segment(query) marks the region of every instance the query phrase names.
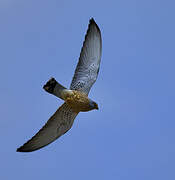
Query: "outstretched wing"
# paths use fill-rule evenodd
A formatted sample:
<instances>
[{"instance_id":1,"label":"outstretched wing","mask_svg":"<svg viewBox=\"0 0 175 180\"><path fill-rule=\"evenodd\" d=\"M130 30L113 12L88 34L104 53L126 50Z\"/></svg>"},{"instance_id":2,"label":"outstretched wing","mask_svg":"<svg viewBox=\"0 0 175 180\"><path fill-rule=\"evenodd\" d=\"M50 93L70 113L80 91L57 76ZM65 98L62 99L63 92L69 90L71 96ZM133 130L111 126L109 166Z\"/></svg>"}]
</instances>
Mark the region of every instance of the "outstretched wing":
<instances>
[{"instance_id":1,"label":"outstretched wing","mask_svg":"<svg viewBox=\"0 0 175 180\"><path fill-rule=\"evenodd\" d=\"M73 79L71 84L70 89L74 90L78 90L88 94L91 88L95 81L96 81L99 70L100 62L101 58L102 46L101 33L99 28L95 22L93 18L90 21L83 45L80 56L79 61L77 65Z\"/></svg>"},{"instance_id":2,"label":"outstretched wing","mask_svg":"<svg viewBox=\"0 0 175 180\"><path fill-rule=\"evenodd\" d=\"M58 138L65 133L71 128L75 118L76 117L78 113L73 112L70 108L65 102L51 117L38 133L28 141L22 146L16 150L19 152L29 152L37 150L49 144Z\"/></svg>"}]
</instances>

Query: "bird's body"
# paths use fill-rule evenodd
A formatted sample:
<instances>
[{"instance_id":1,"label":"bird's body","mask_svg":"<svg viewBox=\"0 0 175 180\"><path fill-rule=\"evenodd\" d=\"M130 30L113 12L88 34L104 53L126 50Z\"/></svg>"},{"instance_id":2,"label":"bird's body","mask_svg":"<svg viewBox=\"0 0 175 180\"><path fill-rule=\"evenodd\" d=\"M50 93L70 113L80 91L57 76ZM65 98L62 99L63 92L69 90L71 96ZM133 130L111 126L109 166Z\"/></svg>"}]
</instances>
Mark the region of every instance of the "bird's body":
<instances>
[{"instance_id":1,"label":"bird's body","mask_svg":"<svg viewBox=\"0 0 175 180\"><path fill-rule=\"evenodd\" d=\"M96 103L90 99L89 99L87 94L79 90L73 90L67 89L60 84L53 78L51 78L44 86L43 88L48 92L55 95L56 96L62 99L66 102L68 106L72 108L73 111L78 113L80 112L84 112L89 111L93 109L98 109L98 107L97 103ZM57 89L56 91L54 90Z\"/></svg>"},{"instance_id":2,"label":"bird's body","mask_svg":"<svg viewBox=\"0 0 175 180\"><path fill-rule=\"evenodd\" d=\"M98 109L97 103L92 100L88 97L89 92L92 86L95 82L97 78L99 70L101 58L102 45L101 34L100 30L93 18L90 21L83 45L81 51L79 60L69 90L60 84L52 77L43 87L45 91L58 97L65 101L58 109L50 118L44 126L40 129L38 133L34 136L22 146L16 150L22 152L29 152L34 151L43 147L49 144L67 132L71 128L74 121L79 112L89 111L94 109Z\"/></svg>"},{"instance_id":3,"label":"bird's body","mask_svg":"<svg viewBox=\"0 0 175 180\"><path fill-rule=\"evenodd\" d=\"M82 112L80 111L84 112L92 110L92 108L90 106L90 100L86 94L80 91L72 90L66 90L68 91L63 93L63 94L65 102L74 110L72 111L78 112Z\"/></svg>"}]
</instances>

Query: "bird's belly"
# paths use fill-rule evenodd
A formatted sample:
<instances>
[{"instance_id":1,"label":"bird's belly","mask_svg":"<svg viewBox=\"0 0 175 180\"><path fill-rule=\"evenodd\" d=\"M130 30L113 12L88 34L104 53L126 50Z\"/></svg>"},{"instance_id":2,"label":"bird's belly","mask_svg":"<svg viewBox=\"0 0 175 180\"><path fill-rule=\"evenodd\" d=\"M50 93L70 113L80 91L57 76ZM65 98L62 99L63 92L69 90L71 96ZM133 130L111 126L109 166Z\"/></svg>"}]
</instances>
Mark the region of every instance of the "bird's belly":
<instances>
[{"instance_id":1,"label":"bird's belly","mask_svg":"<svg viewBox=\"0 0 175 180\"><path fill-rule=\"evenodd\" d=\"M71 93L65 98L65 102L76 112L84 111L88 111L90 110L89 101L88 97L84 94L81 94L83 93L77 91L73 91L73 93Z\"/></svg>"}]
</instances>

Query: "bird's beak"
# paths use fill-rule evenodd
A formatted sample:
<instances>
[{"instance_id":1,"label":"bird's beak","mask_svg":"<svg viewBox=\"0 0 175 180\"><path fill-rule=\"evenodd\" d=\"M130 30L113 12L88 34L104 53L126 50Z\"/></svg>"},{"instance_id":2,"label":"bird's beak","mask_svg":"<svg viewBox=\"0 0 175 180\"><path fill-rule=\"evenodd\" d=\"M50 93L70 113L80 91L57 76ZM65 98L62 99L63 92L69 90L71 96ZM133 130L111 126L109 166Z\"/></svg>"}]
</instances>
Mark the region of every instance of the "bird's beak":
<instances>
[{"instance_id":1,"label":"bird's beak","mask_svg":"<svg viewBox=\"0 0 175 180\"><path fill-rule=\"evenodd\" d=\"M99 110L97 103L95 106L95 109Z\"/></svg>"}]
</instances>

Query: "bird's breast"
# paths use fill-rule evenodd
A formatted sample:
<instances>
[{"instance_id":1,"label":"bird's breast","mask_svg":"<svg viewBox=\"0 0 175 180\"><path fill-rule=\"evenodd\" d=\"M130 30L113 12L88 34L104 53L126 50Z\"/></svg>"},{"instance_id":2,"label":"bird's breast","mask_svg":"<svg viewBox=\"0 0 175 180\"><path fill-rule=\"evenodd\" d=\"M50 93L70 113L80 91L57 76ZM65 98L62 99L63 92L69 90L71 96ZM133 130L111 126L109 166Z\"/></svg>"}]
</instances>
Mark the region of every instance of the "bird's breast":
<instances>
[{"instance_id":1,"label":"bird's breast","mask_svg":"<svg viewBox=\"0 0 175 180\"><path fill-rule=\"evenodd\" d=\"M65 98L65 102L76 112L85 111L89 111L90 109L89 100L87 95L79 91L72 90L72 91L66 94Z\"/></svg>"}]
</instances>

